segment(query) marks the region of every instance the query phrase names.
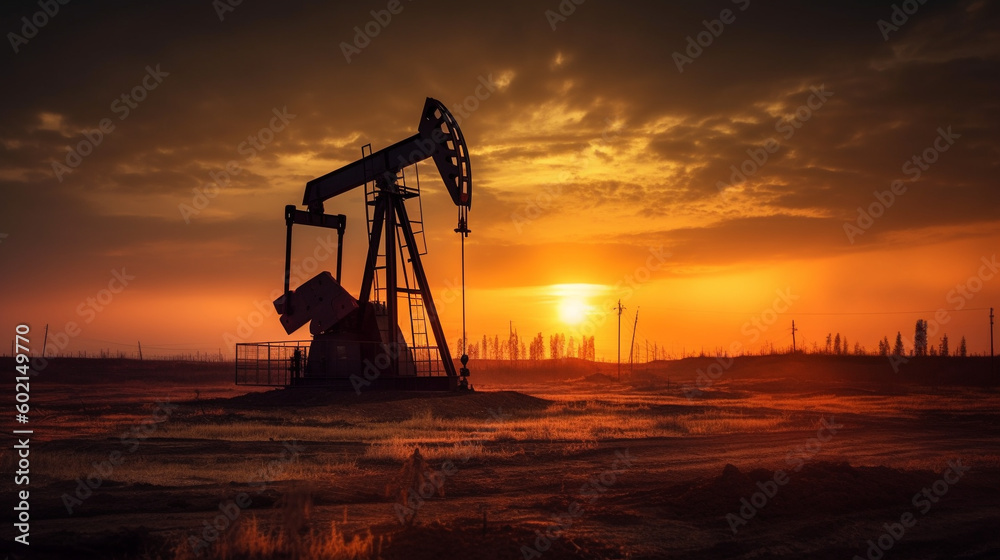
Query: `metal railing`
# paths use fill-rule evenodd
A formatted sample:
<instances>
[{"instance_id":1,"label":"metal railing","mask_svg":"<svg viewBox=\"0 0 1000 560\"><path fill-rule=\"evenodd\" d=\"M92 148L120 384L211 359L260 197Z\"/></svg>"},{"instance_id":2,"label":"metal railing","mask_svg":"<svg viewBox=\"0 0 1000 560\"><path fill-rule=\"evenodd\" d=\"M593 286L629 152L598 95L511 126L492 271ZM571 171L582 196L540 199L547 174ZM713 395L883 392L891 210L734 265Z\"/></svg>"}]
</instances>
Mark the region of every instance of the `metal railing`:
<instances>
[{"instance_id":1,"label":"metal railing","mask_svg":"<svg viewBox=\"0 0 1000 560\"><path fill-rule=\"evenodd\" d=\"M334 340L295 341L242 343L236 345L236 385L272 386L285 387L298 384L323 384L323 380L343 380L362 375L367 381L378 377L411 378L443 377L447 375L437 348L424 346L414 348L369 342L358 342Z\"/></svg>"},{"instance_id":2,"label":"metal railing","mask_svg":"<svg viewBox=\"0 0 1000 560\"><path fill-rule=\"evenodd\" d=\"M241 343L236 345L236 385L289 386L296 375L301 375L307 362L311 341Z\"/></svg>"}]
</instances>

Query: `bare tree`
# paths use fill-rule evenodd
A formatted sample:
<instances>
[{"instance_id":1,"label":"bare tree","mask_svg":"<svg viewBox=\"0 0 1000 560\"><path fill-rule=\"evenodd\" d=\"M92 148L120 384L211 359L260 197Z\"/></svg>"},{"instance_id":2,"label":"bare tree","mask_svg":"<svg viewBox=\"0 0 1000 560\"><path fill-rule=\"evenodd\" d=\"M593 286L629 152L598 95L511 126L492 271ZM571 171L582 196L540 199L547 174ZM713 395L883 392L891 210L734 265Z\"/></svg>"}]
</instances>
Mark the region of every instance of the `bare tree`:
<instances>
[{"instance_id":1,"label":"bare tree","mask_svg":"<svg viewBox=\"0 0 1000 560\"><path fill-rule=\"evenodd\" d=\"M926 356L928 352L927 343L927 323L922 318L916 321L914 341L914 356Z\"/></svg>"},{"instance_id":2,"label":"bare tree","mask_svg":"<svg viewBox=\"0 0 1000 560\"><path fill-rule=\"evenodd\" d=\"M529 350L529 356L532 361L538 361L544 359L545 345L543 334L540 331L532 340Z\"/></svg>"}]
</instances>

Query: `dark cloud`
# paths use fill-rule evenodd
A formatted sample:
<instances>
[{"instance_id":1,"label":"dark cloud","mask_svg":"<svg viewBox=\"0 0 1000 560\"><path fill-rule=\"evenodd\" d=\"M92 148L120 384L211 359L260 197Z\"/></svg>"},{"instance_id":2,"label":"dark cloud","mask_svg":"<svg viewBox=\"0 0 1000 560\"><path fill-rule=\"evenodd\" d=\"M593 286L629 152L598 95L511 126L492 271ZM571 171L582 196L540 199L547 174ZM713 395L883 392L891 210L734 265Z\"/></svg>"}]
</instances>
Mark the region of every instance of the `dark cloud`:
<instances>
[{"instance_id":1,"label":"dark cloud","mask_svg":"<svg viewBox=\"0 0 1000 560\"><path fill-rule=\"evenodd\" d=\"M220 21L211 3L69 3L16 54L10 48L1 56L6 99L0 110L1 230L12 236L0 248L0 260L31 263L32 278L5 278L4 284L54 282L70 268L106 269L111 255L137 258L167 282L212 282L233 275L262 282L280 255L280 206L299 201L304 181L357 158L364 143L380 148L414 131L424 95L459 108L478 183L473 228L500 262L514 263L514 251L550 239L545 225L578 215L582 223L573 240L615 259L629 243L673 246L679 259L704 264L773 260L880 247L879 243L922 228L996 223L1000 202L995 185L998 168L998 8L995 2L927 3L885 42L875 22L890 16L891 5L870 2L798 3L730 2L586 2L553 31L544 13L559 3L402 2L403 10L348 63L342 50L386 3L242 3ZM904 161L932 145L938 128L951 126L962 136L856 247L848 244L841 226L898 178ZM243 168L206 213L187 226L177 209L233 160ZM722 199L717 185L771 137L780 145L733 199ZM117 127L60 182L51 167L105 117ZM726 8L737 18L680 73L672 56ZM565 185L565 194L534 221L528 233L515 235L511 216L553 185ZM158 65L170 75L121 121L111 105ZM239 146L268 124L276 107L296 114L295 120L249 162ZM809 101L813 86L836 92L788 139L775 126ZM424 202L428 220L450 225L455 209L439 195ZM38 8L32 1L4 6L6 31ZM471 111L468 101L488 79L501 83ZM359 195L337 207L352 205L352 226L363 228ZM622 232L586 227L603 220L622 220ZM554 254L554 246L531 248L532 255Z\"/></svg>"}]
</instances>

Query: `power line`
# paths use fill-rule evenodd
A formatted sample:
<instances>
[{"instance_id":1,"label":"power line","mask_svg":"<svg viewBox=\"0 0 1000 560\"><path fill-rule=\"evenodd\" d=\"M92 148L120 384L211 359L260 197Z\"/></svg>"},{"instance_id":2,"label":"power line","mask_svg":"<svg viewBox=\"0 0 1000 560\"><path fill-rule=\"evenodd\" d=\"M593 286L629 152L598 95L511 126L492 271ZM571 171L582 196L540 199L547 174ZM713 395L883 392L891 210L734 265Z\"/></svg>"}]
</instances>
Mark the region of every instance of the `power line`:
<instances>
[{"instance_id":1,"label":"power line","mask_svg":"<svg viewBox=\"0 0 1000 560\"><path fill-rule=\"evenodd\" d=\"M936 310L896 311L849 312L798 312L788 311L784 314L791 316L839 316L862 315L893 315L916 314L930 314L937 313L940 309ZM684 310L667 308L663 310L678 313L704 314L739 315L755 315L760 313L760 310L754 312L730 311ZM945 309L950 312L988 311L991 308L982 307L981 308Z\"/></svg>"},{"instance_id":2,"label":"power line","mask_svg":"<svg viewBox=\"0 0 1000 560\"><path fill-rule=\"evenodd\" d=\"M212 344L193 342L187 342L185 343L162 343L154 345L147 344L146 348L165 350L184 350L204 348L211 348ZM95 342L120 346L135 347L136 343L129 343L88 338L78 336L77 340L88 342Z\"/></svg>"}]
</instances>

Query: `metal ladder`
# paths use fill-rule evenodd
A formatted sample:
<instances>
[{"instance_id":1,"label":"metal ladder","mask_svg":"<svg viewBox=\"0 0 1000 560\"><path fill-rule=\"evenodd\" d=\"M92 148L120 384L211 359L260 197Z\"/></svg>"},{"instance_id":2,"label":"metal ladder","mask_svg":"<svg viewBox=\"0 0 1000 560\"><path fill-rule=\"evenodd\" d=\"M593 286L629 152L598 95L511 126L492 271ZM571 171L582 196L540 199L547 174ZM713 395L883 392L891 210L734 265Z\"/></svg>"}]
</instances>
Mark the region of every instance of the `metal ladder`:
<instances>
[{"instance_id":1,"label":"metal ladder","mask_svg":"<svg viewBox=\"0 0 1000 560\"><path fill-rule=\"evenodd\" d=\"M435 347L430 346L427 328L425 309L422 296L418 290L407 291L410 315L412 341L411 348L416 374L425 376L434 374L436 369L436 362L434 353Z\"/></svg>"},{"instance_id":2,"label":"metal ladder","mask_svg":"<svg viewBox=\"0 0 1000 560\"><path fill-rule=\"evenodd\" d=\"M399 235L399 250L403 260L405 288L401 289L407 296L411 327L411 348L416 374L421 377L442 373L437 348L430 343L424 298L418 286L412 266L406 266L410 261L404 236ZM416 199L417 204L409 206L416 211L410 219L410 223L417 248L417 253L422 256L427 254L426 244L422 216L422 203L420 194L419 168L415 167L415 187L406 186L404 173L400 187L401 192L408 194L408 199Z\"/></svg>"}]
</instances>

